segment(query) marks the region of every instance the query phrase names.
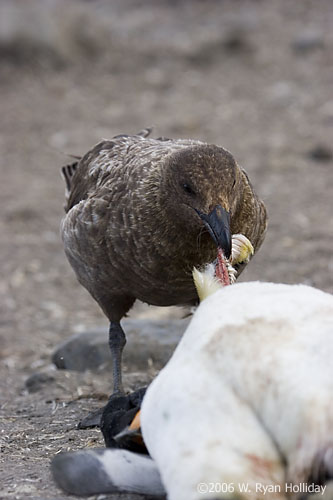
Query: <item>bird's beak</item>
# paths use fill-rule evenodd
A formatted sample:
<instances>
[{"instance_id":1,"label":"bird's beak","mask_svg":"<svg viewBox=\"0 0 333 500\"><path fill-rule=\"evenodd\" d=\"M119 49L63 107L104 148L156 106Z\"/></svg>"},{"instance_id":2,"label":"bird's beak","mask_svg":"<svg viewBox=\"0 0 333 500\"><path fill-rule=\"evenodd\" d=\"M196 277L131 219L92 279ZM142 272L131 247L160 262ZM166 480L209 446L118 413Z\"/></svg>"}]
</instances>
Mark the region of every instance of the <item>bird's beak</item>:
<instances>
[{"instance_id":1,"label":"bird's beak","mask_svg":"<svg viewBox=\"0 0 333 500\"><path fill-rule=\"evenodd\" d=\"M230 213L225 210L221 205L216 205L212 211L207 214L203 213L196 209L195 210L203 222L216 245L222 249L224 254L227 259L229 259L231 255L232 243L232 239L230 227Z\"/></svg>"}]
</instances>

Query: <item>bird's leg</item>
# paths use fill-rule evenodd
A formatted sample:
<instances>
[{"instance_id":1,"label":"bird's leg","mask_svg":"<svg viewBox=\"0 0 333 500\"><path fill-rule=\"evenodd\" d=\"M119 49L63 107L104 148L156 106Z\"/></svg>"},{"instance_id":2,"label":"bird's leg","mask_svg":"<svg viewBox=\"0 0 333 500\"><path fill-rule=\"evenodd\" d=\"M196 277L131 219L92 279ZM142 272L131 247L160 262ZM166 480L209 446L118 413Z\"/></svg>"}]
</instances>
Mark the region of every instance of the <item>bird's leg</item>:
<instances>
[{"instance_id":1,"label":"bird's leg","mask_svg":"<svg viewBox=\"0 0 333 500\"><path fill-rule=\"evenodd\" d=\"M122 355L123 349L126 343L126 339L125 334L119 322L111 321L109 331L109 345L110 347L113 366L113 393L124 393L122 382Z\"/></svg>"},{"instance_id":2,"label":"bird's leg","mask_svg":"<svg viewBox=\"0 0 333 500\"><path fill-rule=\"evenodd\" d=\"M111 321L109 331L109 343L113 366L113 393L110 398L124 395L124 392L122 384L122 373L121 368L122 352L126 342L125 334L119 322L120 321ZM80 421L78 427L82 429L99 426L101 425L101 419L104 409L105 408L99 408L98 410L90 413Z\"/></svg>"}]
</instances>

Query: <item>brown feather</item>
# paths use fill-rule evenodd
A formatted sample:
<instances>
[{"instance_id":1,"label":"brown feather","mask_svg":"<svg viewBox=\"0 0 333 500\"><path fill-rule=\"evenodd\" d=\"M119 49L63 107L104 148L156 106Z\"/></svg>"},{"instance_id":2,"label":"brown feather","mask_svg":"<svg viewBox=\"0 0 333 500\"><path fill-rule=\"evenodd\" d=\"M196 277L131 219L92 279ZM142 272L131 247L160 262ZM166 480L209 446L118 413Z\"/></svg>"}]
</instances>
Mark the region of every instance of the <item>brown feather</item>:
<instances>
[{"instance_id":1,"label":"brown feather","mask_svg":"<svg viewBox=\"0 0 333 500\"><path fill-rule=\"evenodd\" d=\"M246 174L237 164L231 154L221 147L192 140L164 140L148 138L149 129L134 136L123 135L99 143L82 157L70 178L68 202L66 208L67 213L62 223L62 235L67 256L79 280L95 299L111 321L119 321L137 298L154 305L192 304L198 300L192 278L192 270L214 260L216 256L216 247L204 227L194 208L207 212L218 203L231 213L231 233L242 233L251 241L256 252L262 243L266 230L266 210L263 202L258 199ZM183 184L188 184L194 192L194 196L184 191Z\"/></svg>"}]
</instances>

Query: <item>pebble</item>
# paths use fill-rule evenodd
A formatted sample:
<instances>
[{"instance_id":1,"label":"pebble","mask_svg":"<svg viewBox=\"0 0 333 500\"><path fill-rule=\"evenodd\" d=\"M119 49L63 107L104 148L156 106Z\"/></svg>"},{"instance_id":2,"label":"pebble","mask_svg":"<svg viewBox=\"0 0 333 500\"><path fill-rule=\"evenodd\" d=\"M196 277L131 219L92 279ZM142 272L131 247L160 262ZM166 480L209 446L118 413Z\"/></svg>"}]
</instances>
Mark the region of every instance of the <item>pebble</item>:
<instances>
[{"instance_id":1,"label":"pebble","mask_svg":"<svg viewBox=\"0 0 333 500\"><path fill-rule=\"evenodd\" d=\"M29 393L34 393L40 391L44 386L49 384L51 383L55 380L54 377L42 372L37 372L33 374L25 381L25 386Z\"/></svg>"},{"instance_id":2,"label":"pebble","mask_svg":"<svg viewBox=\"0 0 333 500\"><path fill-rule=\"evenodd\" d=\"M333 150L330 148L326 146L320 144L315 146L308 152L308 156L312 159L316 161L323 162L328 162L332 160L333 158Z\"/></svg>"},{"instance_id":3,"label":"pebble","mask_svg":"<svg viewBox=\"0 0 333 500\"><path fill-rule=\"evenodd\" d=\"M299 34L292 42L292 47L295 52L302 54L308 53L318 49L323 48L324 44L324 40L322 34L312 31L305 31Z\"/></svg>"}]
</instances>

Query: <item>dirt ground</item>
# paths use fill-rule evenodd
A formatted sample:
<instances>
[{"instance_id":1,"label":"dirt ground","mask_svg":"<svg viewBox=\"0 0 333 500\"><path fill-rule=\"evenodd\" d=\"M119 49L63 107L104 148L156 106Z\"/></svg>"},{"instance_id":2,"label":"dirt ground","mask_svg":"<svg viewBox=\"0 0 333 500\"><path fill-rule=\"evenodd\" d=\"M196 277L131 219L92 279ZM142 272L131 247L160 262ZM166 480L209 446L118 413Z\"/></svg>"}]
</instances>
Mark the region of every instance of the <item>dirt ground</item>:
<instances>
[{"instance_id":1,"label":"dirt ground","mask_svg":"<svg viewBox=\"0 0 333 500\"><path fill-rule=\"evenodd\" d=\"M1 275L0 462L0 498L66 499L53 483L49 471L49 460L57 452L103 444L99 430L80 431L75 428L80 417L103 403L110 389L110 380L106 374L56 371L50 361L55 347L73 333L108 324L96 304L77 282L65 258L59 235L59 224L63 214L64 187L58 169L69 160L67 154L82 154L98 141L120 133L134 133L146 126L154 126L157 135L198 138L228 148L247 171L259 195L266 201L270 219L265 244L240 279L309 284L329 292L333 290L333 229L332 206L333 179L332 142L333 118L333 5L331 0L276 1L252 0L163 0L159 1L119 0L111 2L104 0L2 0L0 5L1 185ZM181 317L180 310L151 308L138 304L130 315L134 317ZM54 377L36 392L27 392L25 381L37 371ZM127 367L127 387L137 387L149 379L151 372L134 371ZM139 496L114 495L106 498L135 499Z\"/></svg>"}]
</instances>

